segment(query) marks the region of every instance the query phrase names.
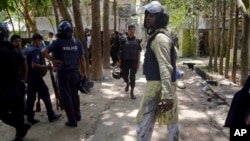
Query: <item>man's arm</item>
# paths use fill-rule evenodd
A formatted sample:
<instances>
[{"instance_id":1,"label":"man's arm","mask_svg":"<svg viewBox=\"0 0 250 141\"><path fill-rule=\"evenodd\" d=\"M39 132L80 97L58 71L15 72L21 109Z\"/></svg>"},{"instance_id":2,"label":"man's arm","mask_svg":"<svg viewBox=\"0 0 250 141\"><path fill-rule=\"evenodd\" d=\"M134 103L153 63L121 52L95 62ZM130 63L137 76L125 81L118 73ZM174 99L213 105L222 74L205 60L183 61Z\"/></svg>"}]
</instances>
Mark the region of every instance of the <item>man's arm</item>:
<instances>
[{"instance_id":1,"label":"man's arm","mask_svg":"<svg viewBox=\"0 0 250 141\"><path fill-rule=\"evenodd\" d=\"M174 90L172 88L171 75L173 68L171 64L170 53L170 51L172 44L171 40L165 35L160 33L154 38L156 39L152 42L152 46L151 47L155 55L159 65L161 79L162 89L161 94L162 92L162 99L173 99L174 94Z\"/></svg>"},{"instance_id":2,"label":"man's arm","mask_svg":"<svg viewBox=\"0 0 250 141\"><path fill-rule=\"evenodd\" d=\"M23 75L22 73L23 77L23 81L26 82L27 81L28 71L28 67L27 62L25 59L22 64L22 71Z\"/></svg>"},{"instance_id":3,"label":"man's arm","mask_svg":"<svg viewBox=\"0 0 250 141\"><path fill-rule=\"evenodd\" d=\"M32 62L32 68L35 69L41 69L39 70L44 69L52 69L54 68L50 65L41 65L35 62Z\"/></svg>"},{"instance_id":4,"label":"man's arm","mask_svg":"<svg viewBox=\"0 0 250 141\"><path fill-rule=\"evenodd\" d=\"M59 60L54 59L52 55L49 54L49 49L48 48L53 44L50 44L50 46L46 47L42 50L42 55L50 61L52 62L54 67L56 67L60 66L62 62Z\"/></svg>"},{"instance_id":5,"label":"man's arm","mask_svg":"<svg viewBox=\"0 0 250 141\"><path fill-rule=\"evenodd\" d=\"M139 40L138 45L139 46L137 54L137 71L139 68L140 64L141 52L142 48L140 44L141 42L141 40Z\"/></svg>"},{"instance_id":6,"label":"man's arm","mask_svg":"<svg viewBox=\"0 0 250 141\"><path fill-rule=\"evenodd\" d=\"M45 47L42 51L42 55L47 59L51 61L53 61L54 60L52 56L49 54L49 50Z\"/></svg>"},{"instance_id":7,"label":"man's arm","mask_svg":"<svg viewBox=\"0 0 250 141\"><path fill-rule=\"evenodd\" d=\"M87 77L86 65L85 56L83 55L82 54L80 58L81 68L81 74L82 78L83 76Z\"/></svg>"},{"instance_id":8,"label":"man's arm","mask_svg":"<svg viewBox=\"0 0 250 141\"><path fill-rule=\"evenodd\" d=\"M52 69L52 66L50 65L45 66L47 65L42 65L38 63L40 63L40 59L41 55L39 51L38 51L34 52L34 53L32 57L32 62L31 67L34 69L41 69L39 70L44 69Z\"/></svg>"}]
</instances>

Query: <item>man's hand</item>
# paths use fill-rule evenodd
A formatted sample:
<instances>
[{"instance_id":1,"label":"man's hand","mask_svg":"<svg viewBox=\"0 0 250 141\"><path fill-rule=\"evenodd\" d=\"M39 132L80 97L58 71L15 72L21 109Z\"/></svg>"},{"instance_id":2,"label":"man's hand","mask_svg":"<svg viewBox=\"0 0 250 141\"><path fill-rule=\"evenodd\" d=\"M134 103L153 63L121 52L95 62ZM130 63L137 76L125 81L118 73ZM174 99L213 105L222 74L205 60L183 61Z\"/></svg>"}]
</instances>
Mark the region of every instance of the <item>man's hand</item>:
<instances>
[{"instance_id":1,"label":"man's hand","mask_svg":"<svg viewBox=\"0 0 250 141\"><path fill-rule=\"evenodd\" d=\"M167 111L171 109L172 109L174 104L173 99L162 99L158 105L160 108L161 109Z\"/></svg>"},{"instance_id":2,"label":"man's hand","mask_svg":"<svg viewBox=\"0 0 250 141\"><path fill-rule=\"evenodd\" d=\"M116 68L120 68L121 67L121 63L119 62L116 66Z\"/></svg>"},{"instance_id":3,"label":"man's hand","mask_svg":"<svg viewBox=\"0 0 250 141\"><path fill-rule=\"evenodd\" d=\"M246 121L246 125L250 125L250 115L249 115Z\"/></svg>"},{"instance_id":4,"label":"man's hand","mask_svg":"<svg viewBox=\"0 0 250 141\"><path fill-rule=\"evenodd\" d=\"M83 77L87 78L87 74L85 72L81 72L80 74L82 79L83 78L85 78Z\"/></svg>"},{"instance_id":5,"label":"man's hand","mask_svg":"<svg viewBox=\"0 0 250 141\"><path fill-rule=\"evenodd\" d=\"M46 66L46 69L51 70L53 70L53 68L50 64Z\"/></svg>"},{"instance_id":6,"label":"man's hand","mask_svg":"<svg viewBox=\"0 0 250 141\"><path fill-rule=\"evenodd\" d=\"M63 63L59 60L55 60L55 58L52 62L54 67L61 67L59 66Z\"/></svg>"},{"instance_id":7,"label":"man's hand","mask_svg":"<svg viewBox=\"0 0 250 141\"><path fill-rule=\"evenodd\" d=\"M140 66L140 62L138 62L136 68L137 72Z\"/></svg>"}]
</instances>

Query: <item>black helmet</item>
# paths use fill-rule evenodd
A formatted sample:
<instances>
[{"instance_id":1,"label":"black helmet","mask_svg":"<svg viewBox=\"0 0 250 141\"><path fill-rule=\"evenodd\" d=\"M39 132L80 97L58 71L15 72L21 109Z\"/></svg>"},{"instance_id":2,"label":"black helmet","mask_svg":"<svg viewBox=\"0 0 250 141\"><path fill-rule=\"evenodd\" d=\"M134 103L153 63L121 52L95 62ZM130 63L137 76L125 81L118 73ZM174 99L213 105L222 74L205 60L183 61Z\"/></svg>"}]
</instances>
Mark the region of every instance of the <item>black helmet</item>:
<instances>
[{"instance_id":1,"label":"black helmet","mask_svg":"<svg viewBox=\"0 0 250 141\"><path fill-rule=\"evenodd\" d=\"M115 79L120 79L121 77L121 70L117 68L114 68L112 72L112 77Z\"/></svg>"},{"instance_id":2,"label":"black helmet","mask_svg":"<svg viewBox=\"0 0 250 141\"><path fill-rule=\"evenodd\" d=\"M9 30L6 24L7 23L0 22L0 41L3 41L8 39L9 34Z\"/></svg>"},{"instance_id":3,"label":"black helmet","mask_svg":"<svg viewBox=\"0 0 250 141\"><path fill-rule=\"evenodd\" d=\"M68 20L63 20L59 23L58 28L58 32L57 34L58 38L72 38L73 32L73 27L72 23Z\"/></svg>"},{"instance_id":4,"label":"black helmet","mask_svg":"<svg viewBox=\"0 0 250 141\"><path fill-rule=\"evenodd\" d=\"M94 83L89 81L86 77L82 77L84 78L81 78L77 85L78 86L78 90L82 93L86 93L86 94L90 92L92 89L94 85Z\"/></svg>"},{"instance_id":5,"label":"black helmet","mask_svg":"<svg viewBox=\"0 0 250 141\"><path fill-rule=\"evenodd\" d=\"M145 10L145 16L144 23L144 27L147 28L145 23L147 14L151 13L152 14L156 14L156 23L155 21L156 25L155 24L156 28L164 28L168 25L169 19L169 15L166 9L162 6L160 2L156 1L153 1L148 4L144 6Z\"/></svg>"}]
</instances>

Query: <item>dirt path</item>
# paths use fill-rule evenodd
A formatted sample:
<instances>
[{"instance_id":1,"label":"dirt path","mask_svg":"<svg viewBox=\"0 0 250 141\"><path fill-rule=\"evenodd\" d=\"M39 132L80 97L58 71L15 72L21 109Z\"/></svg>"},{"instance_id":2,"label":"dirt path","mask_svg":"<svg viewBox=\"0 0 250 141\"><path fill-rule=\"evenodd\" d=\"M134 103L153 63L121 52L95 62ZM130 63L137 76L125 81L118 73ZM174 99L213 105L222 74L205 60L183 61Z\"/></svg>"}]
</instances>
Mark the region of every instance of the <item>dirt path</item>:
<instances>
[{"instance_id":1,"label":"dirt path","mask_svg":"<svg viewBox=\"0 0 250 141\"><path fill-rule=\"evenodd\" d=\"M140 69L138 73L137 82L135 92L137 99L135 100L130 100L127 93L124 92L124 85L122 80L107 79L101 83L95 83L95 88L90 95L80 95L81 101L82 120L77 128L70 128L65 126L64 124L66 120L64 112L58 111L64 114L63 118L50 124L48 121L43 107L41 113L36 113L36 117L41 120L41 122L33 126L26 136L25 141L136 141L136 125L134 121L145 86L146 81ZM228 106L223 105L219 105L216 99L207 100L210 98L201 91L201 87L196 86L196 83L201 80L195 73L189 70L184 67L185 73L185 81L187 88L183 90L179 89L177 91L179 102L180 141L227 141L229 135L227 129L222 128L228 108ZM7 141L13 137L14 129L0 122L0 141ZM167 133L166 128L157 126L156 124L152 141L165 141ZM111 70L105 70L105 75L111 78L110 74ZM48 85L51 86L48 78L46 78Z\"/></svg>"}]
</instances>

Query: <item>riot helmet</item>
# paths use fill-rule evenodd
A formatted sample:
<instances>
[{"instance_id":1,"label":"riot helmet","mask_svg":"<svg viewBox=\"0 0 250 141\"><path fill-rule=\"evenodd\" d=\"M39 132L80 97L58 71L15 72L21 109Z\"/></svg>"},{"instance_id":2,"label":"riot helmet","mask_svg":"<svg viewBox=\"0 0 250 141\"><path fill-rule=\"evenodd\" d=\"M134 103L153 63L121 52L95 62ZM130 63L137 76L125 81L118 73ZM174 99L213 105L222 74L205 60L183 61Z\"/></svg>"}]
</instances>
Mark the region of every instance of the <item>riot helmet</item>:
<instances>
[{"instance_id":1,"label":"riot helmet","mask_svg":"<svg viewBox=\"0 0 250 141\"><path fill-rule=\"evenodd\" d=\"M121 77L121 69L115 67L112 72L112 77L115 79L120 79Z\"/></svg>"},{"instance_id":2,"label":"riot helmet","mask_svg":"<svg viewBox=\"0 0 250 141\"><path fill-rule=\"evenodd\" d=\"M166 28L167 24L168 26L169 19L169 15L166 9L162 6L160 2L156 1L154 1L150 2L151 3L144 5L146 6L142 6L145 8L145 13L144 26L147 30L149 27L147 27L146 22L146 18L149 13L151 14L155 14L156 18L155 19L155 27L154 27L155 29L162 28Z\"/></svg>"},{"instance_id":3,"label":"riot helmet","mask_svg":"<svg viewBox=\"0 0 250 141\"><path fill-rule=\"evenodd\" d=\"M94 82L90 82L86 77L84 77L80 79L77 84L78 89L81 93L86 94L90 92L92 91L90 90L92 90L94 86Z\"/></svg>"},{"instance_id":4,"label":"riot helmet","mask_svg":"<svg viewBox=\"0 0 250 141\"><path fill-rule=\"evenodd\" d=\"M8 39L9 34L9 30L6 23L0 22L0 41L3 41Z\"/></svg>"},{"instance_id":5,"label":"riot helmet","mask_svg":"<svg viewBox=\"0 0 250 141\"><path fill-rule=\"evenodd\" d=\"M64 20L60 21L60 22L58 26L58 31L57 36L58 38L67 39L72 38L73 32L73 27L72 23L68 20Z\"/></svg>"}]
</instances>

